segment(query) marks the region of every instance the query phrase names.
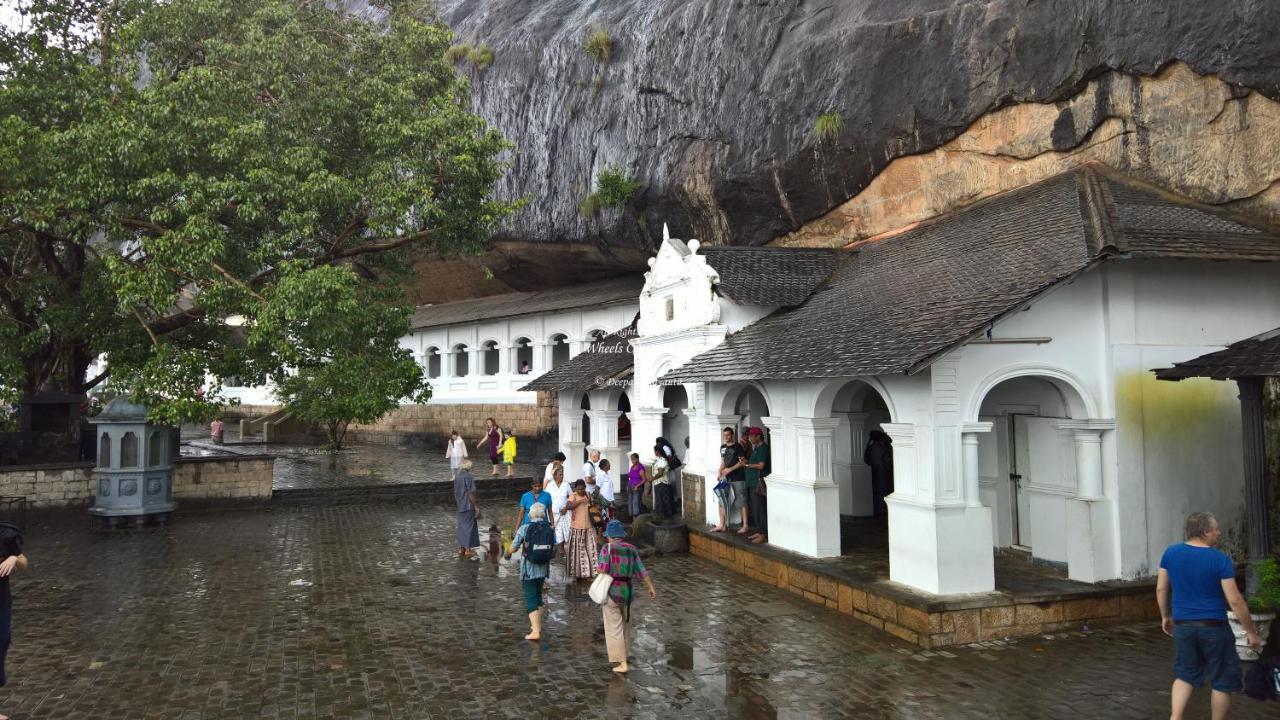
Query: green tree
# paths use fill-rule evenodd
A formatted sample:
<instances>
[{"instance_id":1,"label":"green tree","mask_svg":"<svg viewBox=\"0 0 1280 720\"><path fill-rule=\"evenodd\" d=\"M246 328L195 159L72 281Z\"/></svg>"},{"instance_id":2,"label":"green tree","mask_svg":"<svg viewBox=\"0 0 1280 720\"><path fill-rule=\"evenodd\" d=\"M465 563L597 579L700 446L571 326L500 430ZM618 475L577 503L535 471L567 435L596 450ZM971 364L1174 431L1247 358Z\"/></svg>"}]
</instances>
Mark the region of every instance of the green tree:
<instances>
[{"instance_id":1,"label":"green tree","mask_svg":"<svg viewBox=\"0 0 1280 720\"><path fill-rule=\"evenodd\" d=\"M11 393L36 389L49 380L66 391L82 392L109 377L84 378L90 360L105 354L111 386L149 404L158 421L208 417L222 398L200 393L207 376L269 377L284 387L305 374L339 383L359 357L369 381L412 395L392 334L404 331L369 303L404 316L408 312L396 289L412 252L475 253L513 205L492 198L491 189L505 167L506 142L469 109L469 87L443 58L452 39L427 0L383 0L359 16L307 0L33 0L21 6L22 21L0 29L0 386ZM335 282L362 302L332 302ZM307 332L288 326L300 307L306 308ZM334 364L322 372L315 358ZM310 354L299 355L299 336Z\"/></svg>"},{"instance_id":2,"label":"green tree","mask_svg":"<svg viewBox=\"0 0 1280 720\"><path fill-rule=\"evenodd\" d=\"M282 294L295 300L277 305L249 333L248 342L251 347L261 342L272 346L280 335L290 342L287 358L290 370L276 381L276 394L295 417L324 427L330 448L341 448L350 422L371 423L398 405L400 399L426 403L431 390L410 351L398 345L398 339L408 332L407 308L395 307L384 289L363 281L347 268L329 267L293 277L287 283L308 286L283 288ZM323 308L337 308L348 324L332 324L331 311Z\"/></svg>"}]
</instances>

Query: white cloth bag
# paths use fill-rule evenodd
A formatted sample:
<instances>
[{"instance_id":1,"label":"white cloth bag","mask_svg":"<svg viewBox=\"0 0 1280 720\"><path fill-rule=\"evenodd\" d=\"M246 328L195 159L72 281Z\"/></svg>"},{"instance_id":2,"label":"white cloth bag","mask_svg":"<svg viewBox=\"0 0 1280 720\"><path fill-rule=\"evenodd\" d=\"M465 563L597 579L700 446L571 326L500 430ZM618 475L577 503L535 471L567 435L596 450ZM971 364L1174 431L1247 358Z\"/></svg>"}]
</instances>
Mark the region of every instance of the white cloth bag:
<instances>
[{"instance_id":1,"label":"white cloth bag","mask_svg":"<svg viewBox=\"0 0 1280 720\"><path fill-rule=\"evenodd\" d=\"M589 589L589 595L592 600L598 604L603 605L609 600L609 590L614 580L609 574L601 573L596 575Z\"/></svg>"}]
</instances>

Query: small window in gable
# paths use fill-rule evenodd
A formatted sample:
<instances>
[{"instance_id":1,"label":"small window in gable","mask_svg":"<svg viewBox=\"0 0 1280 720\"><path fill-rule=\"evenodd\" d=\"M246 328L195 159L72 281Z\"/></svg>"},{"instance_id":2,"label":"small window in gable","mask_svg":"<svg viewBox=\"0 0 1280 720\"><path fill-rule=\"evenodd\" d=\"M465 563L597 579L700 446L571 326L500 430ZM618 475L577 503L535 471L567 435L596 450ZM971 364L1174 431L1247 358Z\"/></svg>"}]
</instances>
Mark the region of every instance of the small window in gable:
<instances>
[{"instance_id":1,"label":"small window in gable","mask_svg":"<svg viewBox=\"0 0 1280 720\"><path fill-rule=\"evenodd\" d=\"M674 299L668 296L665 300L665 320L669 322L674 320Z\"/></svg>"}]
</instances>

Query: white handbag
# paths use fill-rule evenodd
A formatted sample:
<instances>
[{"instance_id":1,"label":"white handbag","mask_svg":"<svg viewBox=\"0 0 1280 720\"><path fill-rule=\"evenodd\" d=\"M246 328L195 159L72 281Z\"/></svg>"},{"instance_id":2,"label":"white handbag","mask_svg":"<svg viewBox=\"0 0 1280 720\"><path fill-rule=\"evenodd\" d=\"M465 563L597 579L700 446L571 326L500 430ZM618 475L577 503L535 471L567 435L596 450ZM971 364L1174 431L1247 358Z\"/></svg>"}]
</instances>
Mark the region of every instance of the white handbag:
<instances>
[{"instance_id":1,"label":"white handbag","mask_svg":"<svg viewBox=\"0 0 1280 720\"><path fill-rule=\"evenodd\" d=\"M603 605L609 600L609 590L614 580L609 574L601 573L596 575L589 589L589 596L595 603Z\"/></svg>"}]
</instances>

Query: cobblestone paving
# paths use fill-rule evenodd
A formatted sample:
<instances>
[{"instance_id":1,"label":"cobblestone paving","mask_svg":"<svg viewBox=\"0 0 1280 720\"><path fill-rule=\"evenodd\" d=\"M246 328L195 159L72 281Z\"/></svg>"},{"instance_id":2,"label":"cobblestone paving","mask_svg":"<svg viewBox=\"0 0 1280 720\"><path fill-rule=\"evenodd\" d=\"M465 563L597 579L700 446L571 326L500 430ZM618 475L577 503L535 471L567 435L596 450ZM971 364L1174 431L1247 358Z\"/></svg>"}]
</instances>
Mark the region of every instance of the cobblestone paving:
<instances>
[{"instance_id":1,"label":"cobblestone paving","mask_svg":"<svg viewBox=\"0 0 1280 720\"><path fill-rule=\"evenodd\" d=\"M91 532L80 518L35 522L29 531L30 570L15 580L15 642L9 657L10 685L0 691L0 710L18 718L218 718L723 718L1151 718L1166 714L1172 645L1152 625L938 652L920 651L869 628L690 557L656 558L649 563L660 593L657 603L640 598L635 605L636 657L630 678L613 677L605 657L599 612L584 591L553 576L546 638L528 644L518 582L506 567L452 557L453 518L446 509L418 504L386 504L304 506L180 516L168 527L110 535ZM1236 718L1275 717L1274 711L1242 698ZM1196 717L1207 717L1207 696L1196 698Z\"/></svg>"}]
</instances>

